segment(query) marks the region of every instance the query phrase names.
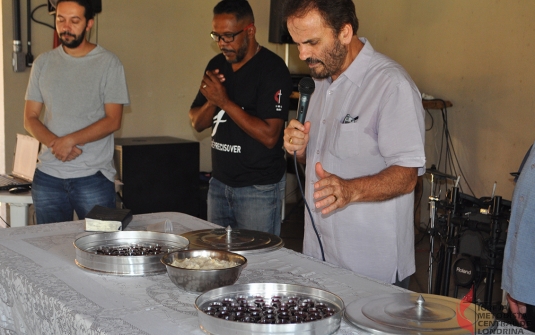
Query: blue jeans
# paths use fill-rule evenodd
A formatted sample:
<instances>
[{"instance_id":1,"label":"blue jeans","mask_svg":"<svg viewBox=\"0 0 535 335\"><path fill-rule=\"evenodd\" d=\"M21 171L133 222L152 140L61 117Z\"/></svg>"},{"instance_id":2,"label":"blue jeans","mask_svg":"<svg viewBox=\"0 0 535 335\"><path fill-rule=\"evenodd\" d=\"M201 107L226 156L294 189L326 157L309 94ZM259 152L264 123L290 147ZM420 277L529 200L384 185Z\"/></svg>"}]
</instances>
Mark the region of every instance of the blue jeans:
<instances>
[{"instance_id":1,"label":"blue jeans","mask_svg":"<svg viewBox=\"0 0 535 335\"><path fill-rule=\"evenodd\" d=\"M284 196L286 180L285 174L282 179L278 183L266 185L257 185L236 188L228 186L212 177L209 186L207 203L208 209L207 220L213 223L226 227L230 225L232 229L244 229L261 231L280 236L282 201Z\"/></svg>"},{"instance_id":2,"label":"blue jeans","mask_svg":"<svg viewBox=\"0 0 535 335\"><path fill-rule=\"evenodd\" d=\"M86 214L96 205L113 208L116 208L115 187L113 182L109 180L100 172L90 176L77 178L65 179L55 178L36 169L32 185L32 197L35 209L37 224L71 221L73 220L73 211L76 211L77 216L81 220L85 219Z\"/></svg>"}]
</instances>

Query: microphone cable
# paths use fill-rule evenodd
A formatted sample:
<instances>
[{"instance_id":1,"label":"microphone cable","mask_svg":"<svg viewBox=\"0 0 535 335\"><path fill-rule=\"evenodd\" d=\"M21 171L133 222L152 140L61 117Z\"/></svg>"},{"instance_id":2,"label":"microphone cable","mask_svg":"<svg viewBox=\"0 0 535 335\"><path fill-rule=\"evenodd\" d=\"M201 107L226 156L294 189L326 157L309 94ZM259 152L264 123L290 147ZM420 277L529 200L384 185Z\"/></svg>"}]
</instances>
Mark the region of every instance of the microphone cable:
<instances>
[{"instance_id":1,"label":"microphone cable","mask_svg":"<svg viewBox=\"0 0 535 335\"><path fill-rule=\"evenodd\" d=\"M310 209L307 201L305 195L299 176L298 168L297 163L296 152L295 150L293 155L294 159L294 168L295 170L298 183L304 203L309 215L315 233L320 247L321 252L322 260L325 261L323 246L316 226Z\"/></svg>"}]
</instances>

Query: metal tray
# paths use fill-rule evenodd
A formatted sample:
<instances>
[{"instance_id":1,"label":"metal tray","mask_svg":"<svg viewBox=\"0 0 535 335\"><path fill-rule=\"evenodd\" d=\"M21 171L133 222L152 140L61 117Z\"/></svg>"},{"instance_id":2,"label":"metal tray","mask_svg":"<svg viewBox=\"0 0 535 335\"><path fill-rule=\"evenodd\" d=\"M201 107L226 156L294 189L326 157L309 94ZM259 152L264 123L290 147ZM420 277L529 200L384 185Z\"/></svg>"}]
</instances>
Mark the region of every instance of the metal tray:
<instances>
[{"instance_id":1,"label":"metal tray","mask_svg":"<svg viewBox=\"0 0 535 335\"><path fill-rule=\"evenodd\" d=\"M180 250L187 248L189 241L185 238L178 235L162 233L141 231L123 231L119 232L90 234L79 238L74 241L74 247L76 251L75 264L84 269L107 274L126 276L139 276L156 274L166 272L166 266L159 261L165 252ZM117 248L131 245L146 246L153 246L158 245L161 249L161 253L155 254L130 256L126 255L121 256L97 254L97 249L106 247L111 248Z\"/></svg>"},{"instance_id":2,"label":"metal tray","mask_svg":"<svg viewBox=\"0 0 535 335\"><path fill-rule=\"evenodd\" d=\"M476 305L462 302L454 298L429 294L411 293L392 293L372 296L354 301L347 306L345 313L345 318L349 323L358 328L374 334L400 334L407 335L412 334L416 335L433 334L455 335L459 334L491 334L496 326L494 316L488 311Z\"/></svg>"},{"instance_id":3,"label":"metal tray","mask_svg":"<svg viewBox=\"0 0 535 335\"><path fill-rule=\"evenodd\" d=\"M263 232L252 230L240 229L232 230L230 227L224 228L197 230L181 234L181 236L186 237L190 242L189 249L212 249L225 250L243 255L264 253L276 250L282 248L284 244L283 240L278 236Z\"/></svg>"},{"instance_id":4,"label":"metal tray","mask_svg":"<svg viewBox=\"0 0 535 335\"><path fill-rule=\"evenodd\" d=\"M298 285L271 283L253 283L237 285L227 286L211 290L200 295L195 302L195 306L198 312L198 316L200 327L205 333L222 335L231 334L235 335L266 334L334 334L339 328L344 312L344 303L342 299L336 295L327 291L311 287ZM336 310L334 315L319 320L302 323L278 324L270 324L248 323L233 321L222 319L207 314L203 311L210 303L227 299L234 299L237 297L248 297L254 299L260 296L269 299L274 296L279 296L283 299L290 296L297 296L301 298L309 298L316 302L320 302L333 307Z\"/></svg>"}]
</instances>

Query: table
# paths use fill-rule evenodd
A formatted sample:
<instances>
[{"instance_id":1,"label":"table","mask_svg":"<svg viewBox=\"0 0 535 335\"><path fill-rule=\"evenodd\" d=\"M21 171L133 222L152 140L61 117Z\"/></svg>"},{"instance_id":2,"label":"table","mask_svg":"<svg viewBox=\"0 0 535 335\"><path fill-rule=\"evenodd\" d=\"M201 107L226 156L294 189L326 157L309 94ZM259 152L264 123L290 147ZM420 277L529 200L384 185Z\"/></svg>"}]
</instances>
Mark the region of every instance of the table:
<instances>
[{"instance_id":1,"label":"table","mask_svg":"<svg viewBox=\"0 0 535 335\"><path fill-rule=\"evenodd\" d=\"M0 334L128 334L132 335L163 334L204 334L199 327L194 304L197 295L187 293L173 285L166 274L140 277L124 277L101 274L80 269L74 264L75 252L72 244L76 238L85 235L83 221L75 221L0 230ZM347 305L357 299L376 294L407 291L400 288L380 283L336 266L325 263L282 247L278 250L263 254L247 255L248 263L236 284L259 282L275 282L291 284L301 284L327 290L340 296ZM152 214L135 215L127 230L145 230L145 226L170 220L180 233L193 230L219 227L205 221L182 213L165 212ZM343 321L337 334L366 334ZM518 332L518 328L502 323L498 328Z\"/></svg>"},{"instance_id":2,"label":"table","mask_svg":"<svg viewBox=\"0 0 535 335\"><path fill-rule=\"evenodd\" d=\"M10 210L10 227L20 227L29 225L28 216L28 209L29 205L33 203L32 196L30 191L19 193L10 193L7 191L0 191L0 203L9 204ZM115 180L115 188L116 192L120 192L123 184L120 180Z\"/></svg>"},{"instance_id":3,"label":"table","mask_svg":"<svg viewBox=\"0 0 535 335\"><path fill-rule=\"evenodd\" d=\"M29 205L33 203L30 191L19 193L10 193L7 191L0 191L0 203L4 203L9 204L10 208L10 223L11 227L20 227L28 225L28 209Z\"/></svg>"}]
</instances>

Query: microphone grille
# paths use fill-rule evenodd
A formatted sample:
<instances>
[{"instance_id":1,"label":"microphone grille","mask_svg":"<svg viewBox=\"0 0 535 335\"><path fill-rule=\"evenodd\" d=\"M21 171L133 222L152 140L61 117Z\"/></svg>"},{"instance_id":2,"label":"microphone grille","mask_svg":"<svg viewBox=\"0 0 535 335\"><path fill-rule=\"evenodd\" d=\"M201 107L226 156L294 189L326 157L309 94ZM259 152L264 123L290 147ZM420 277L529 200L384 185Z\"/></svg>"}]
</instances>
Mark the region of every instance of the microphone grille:
<instances>
[{"instance_id":1,"label":"microphone grille","mask_svg":"<svg viewBox=\"0 0 535 335\"><path fill-rule=\"evenodd\" d=\"M315 88L315 84L314 80L310 77L305 77L301 79L298 85L298 89L299 93L304 94L311 94L313 93Z\"/></svg>"}]
</instances>

